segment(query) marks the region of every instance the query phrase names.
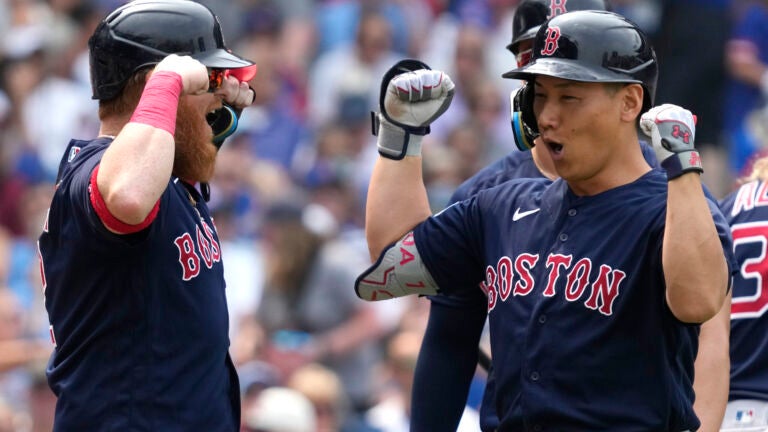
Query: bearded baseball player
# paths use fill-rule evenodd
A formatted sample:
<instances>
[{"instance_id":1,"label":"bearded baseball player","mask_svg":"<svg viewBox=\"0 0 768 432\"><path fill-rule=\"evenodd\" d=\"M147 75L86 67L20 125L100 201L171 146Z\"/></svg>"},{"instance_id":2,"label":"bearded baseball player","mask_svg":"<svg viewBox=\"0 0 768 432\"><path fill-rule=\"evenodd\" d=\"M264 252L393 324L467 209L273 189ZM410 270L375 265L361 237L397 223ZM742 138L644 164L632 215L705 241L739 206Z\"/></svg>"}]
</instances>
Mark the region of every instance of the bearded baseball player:
<instances>
[{"instance_id":1,"label":"bearded baseball player","mask_svg":"<svg viewBox=\"0 0 768 432\"><path fill-rule=\"evenodd\" d=\"M416 384L412 399L413 411L411 425L425 431L430 424L438 430L454 430L459 421L478 359L473 347L478 345L486 318L486 297L477 290L455 295L429 296L431 302L429 318L415 375ZM702 324L694 385L696 392L695 410L702 422L701 431L714 431L719 428L727 402L728 370L729 305L725 305L716 318ZM481 190L490 188L511 179L528 177L553 179L557 177L552 161L544 146L534 146L538 138L523 120L519 105L520 91L511 94L513 134L518 151L513 152L479 172L460 186L451 198L451 204L467 199ZM512 39L507 48L515 57L519 68L531 62L533 40L541 24L551 17L577 10L608 10L605 0L571 0L560 2L545 0L525 0L517 6L513 20ZM480 410L482 431L494 431L498 425L494 404L494 375L490 367ZM652 147L641 140L640 145L646 160L652 167L659 167ZM439 400L427 396L437 386L443 389L444 397ZM705 190L709 199L715 199Z\"/></svg>"},{"instance_id":2,"label":"bearded baseball player","mask_svg":"<svg viewBox=\"0 0 768 432\"><path fill-rule=\"evenodd\" d=\"M642 156L636 133L638 117L652 105L657 72L656 58L644 34L625 18L609 12L577 11L552 18L540 28L533 43L532 62L507 74L530 83L520 102L521 111L551 159L560 179L518 179L487 189L431 217L421 176L420 139L431 122L449 107L453 84L443 72L422 69L395 76L386 87L378 132L379 157L368 192L366 232L374 265L360 276L355 287L359 296L370 301L417 294L456 295L479 285L486 298L494 362L495 398L500 431L541 430L695 430L700 424L693 410L693 364L698 342L698 325L718 313L727 294L731 245L727 227L715 203L706 199L700 182L701 164L694 146L694 124L691 112L676 106L658 107L643 115L641 125L651 139L663 169L653 170Z\"/></svg>"},{"instance_id":3,"label":"bearded baseball player","mask_svg":"<svg viewBox=\"0 0 768 432\"><path fill-rule=\"evenodd\" d=\"M220 242L204 198L219 144L236 127L237 111L253 102L254 95L246 82L255 74L255 64L232 53L225 45L217 17L202 4L185 0L136 0L114 10L98 25L89 42L93 98L99 100L100 136L89 141L72 140L62 158L54 195L39 243L42 276L54 350L47 369L48 383L57 397L54 431L239 431L240 405L238 378L228 352L228 321Z\"/></svg>"}]
</instances>

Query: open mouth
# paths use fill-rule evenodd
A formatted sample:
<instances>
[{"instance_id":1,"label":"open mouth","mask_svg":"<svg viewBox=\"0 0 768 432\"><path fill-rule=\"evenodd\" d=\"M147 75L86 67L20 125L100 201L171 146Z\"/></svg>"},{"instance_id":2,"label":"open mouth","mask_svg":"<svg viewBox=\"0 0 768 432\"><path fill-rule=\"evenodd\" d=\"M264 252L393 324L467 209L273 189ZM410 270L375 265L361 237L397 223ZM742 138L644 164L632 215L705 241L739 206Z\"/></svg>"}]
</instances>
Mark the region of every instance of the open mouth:
<instances>
[{"instance_id":1,"label":"open mouth","mask_svg":"<svg viewBox=\"0 0 768 432\"><path fill-rule=\"evenodd\" d=\"M562 155L563 149L563 145L557 142L553 141L545 140L545 143L553 156L558 156Z\"/></svg>"}]
</instances>

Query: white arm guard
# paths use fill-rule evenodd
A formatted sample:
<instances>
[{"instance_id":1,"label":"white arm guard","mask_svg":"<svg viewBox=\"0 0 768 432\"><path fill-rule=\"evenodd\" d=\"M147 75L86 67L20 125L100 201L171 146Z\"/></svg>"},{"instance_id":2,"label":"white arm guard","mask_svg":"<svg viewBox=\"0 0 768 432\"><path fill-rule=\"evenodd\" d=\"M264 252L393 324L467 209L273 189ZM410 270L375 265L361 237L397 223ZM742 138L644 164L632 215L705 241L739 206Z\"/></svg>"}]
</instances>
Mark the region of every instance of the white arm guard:
<instances>
[{"instance_id":1,"label":"white arm guard","mask_svg":"<svg viewBox=\"0 0 768 432\"><path fill-rule=\"evenodd\" d=\"M406 236L383 252L375 264L358 277L355 283L355 291L361 299L369 301L385 300L410 295L433 295L438 293L438 287L424 265L415 244L413 232L409 232Z\"/></svg>"}]
</instances>

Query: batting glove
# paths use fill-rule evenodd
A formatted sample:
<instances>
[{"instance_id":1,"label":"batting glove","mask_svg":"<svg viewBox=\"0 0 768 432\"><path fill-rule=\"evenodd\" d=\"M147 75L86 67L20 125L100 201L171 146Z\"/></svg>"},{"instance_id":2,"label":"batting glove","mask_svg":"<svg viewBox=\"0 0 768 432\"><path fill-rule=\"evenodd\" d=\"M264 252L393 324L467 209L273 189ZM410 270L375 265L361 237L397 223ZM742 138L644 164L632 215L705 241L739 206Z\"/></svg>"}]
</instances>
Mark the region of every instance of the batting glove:
<instances>
[{"instance_id":1,"label":"batting glove","mask_svg":"<svg viewBox=\"0 0 768 432\"><path fill-rule=\"evenodd\" d=\"M641 130L650 137L658 160L667 173L668 181L676 178L688 172L703 172L700 155L694 148L695 136L695 116L689 111L673 104L664 104L653 108L641 116L640 123Z\"/></svg>"},{"instance_id":2,"label":"batting glove","mask_svg":"<svg viewBox=\"0 0 768 432\"><path fill-rule=\"evenodd\" d=\"M448 75L443 72L429 69L418 69L394 76L383 88L384 93L381 103L382 112L375 114L374 125L374 132L378 137L377 144L379 153L383 156L392 159L399 160L406 156L417 156L421 154L421 141L424 134L429 133L429 125L448 109L454 93L454 84Z\"/></svg>"}]
</instances>

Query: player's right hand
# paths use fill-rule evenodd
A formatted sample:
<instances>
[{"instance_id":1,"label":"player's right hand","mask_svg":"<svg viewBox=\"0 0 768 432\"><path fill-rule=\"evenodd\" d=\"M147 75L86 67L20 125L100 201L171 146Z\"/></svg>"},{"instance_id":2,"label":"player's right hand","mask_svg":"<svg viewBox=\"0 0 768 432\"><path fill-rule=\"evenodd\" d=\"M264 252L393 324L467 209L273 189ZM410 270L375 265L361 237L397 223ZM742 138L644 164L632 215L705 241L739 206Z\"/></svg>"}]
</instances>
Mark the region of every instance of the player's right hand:
<instances>
[{"instance_id":1,"label":"player's right hand","mask_svg":"<svg viewBox=\"0 0 768 432\"><path fill-rule=\"evenodd\" d=\"M442 71L425 69L422 69L401 74L395 77L389 82L384 100L385 109L390 118L405 125L415 127L424 127L430 124L446 111L450 104L453 96L455 86L449 76Z\"/></svg>"},{"instance_id":2,"label":"player's right hand","mask_svg":"<svg viewBox=\"0 0 768 432\"><path fill-rule=\"evenodd\" d=\"M209 81L207 68L200 62L189 56L180 56L176 54L170 54L158 63L154 68L154 72L163 71L175 72L181 76L183 85L182 94L188 94L197 95L205 93L208 89Z\"/></svg>"},{"instance_id":3,"label":"player's right hand","mask_svg":"<svg viewBox=\"0 0 768 432\"><path fill-rule=\"evenodd\" d=\"M418 156L421 152L421 137L429 131L428 126L449 108L454 92L455 85L447 74L441 71L424 68L402 73L393 77L382 89L383 94L380 103L383 112L378 113L378 122L374 126L378 136L377 142L379 153L386 158L399 160L406 156Z\"/></svg>"}]
</instances>

